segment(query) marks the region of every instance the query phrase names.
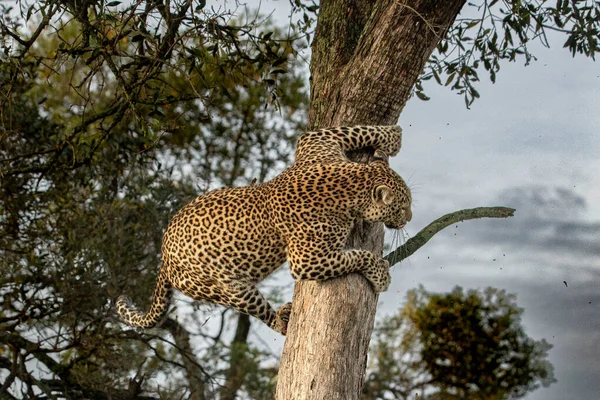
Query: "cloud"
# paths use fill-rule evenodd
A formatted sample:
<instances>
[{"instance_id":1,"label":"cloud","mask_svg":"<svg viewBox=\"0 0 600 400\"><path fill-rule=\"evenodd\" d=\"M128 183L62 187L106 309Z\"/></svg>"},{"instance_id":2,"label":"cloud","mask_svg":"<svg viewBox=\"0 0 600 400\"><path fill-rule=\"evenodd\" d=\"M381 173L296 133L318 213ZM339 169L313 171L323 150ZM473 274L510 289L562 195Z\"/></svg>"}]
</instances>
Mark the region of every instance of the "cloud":
<instances>
[{"instance_id":1,"label":"cloud","mask_svg":"<svg viewBox=\"0 0 600 400\"><path fill-rule=\"evenodd\" d=\"M546 219L554 219L566 220L580 217L586 208L586 202L584 198L569 189L560 187L554 188L539 186L531 187L517 187L506 189L498 196L498 200L502 203L518 209L526 218L543 220Z\"/></svg>"},{"instance_id":2,"label":"cloud","mask_svg":"<svg viewBox=\"0 0 600 400\"><path fill-rule=\"evenodd\" d=\"M461 227L461 233L467 236L469 241L474 244L491 243L509 245L516 251L522 250L528 252L533 250L537 252L569 254L574 259L593 259L600 258L600 221L589 221L582 219L585 214L587 208L585 199L571 190L564 188L553 188L540 186L511 188L502 192L495 203L510 206L517 210L514 217L506 220L486 220L479 223L466 224Z\"/></svg>"},{"instance_id":3,"label":"cloud","mask_svg":"<svg viewBox=\"0 0 600 400\"><path fill-rule=\"evenodd\" d=\"M433 291L447 291L456 285L471 288L498 287L517 294L517 304L524 308L523 321L527 334L536 339L546 338L554 346L549 355L559 382L548 389L541 389L527 396L531 400L556 400L568 398L592 398L600 392L600 347L598 343L600 337L600 221L589 220L589 206L584 197L569 188L539 185L521 185L507 188L481 202L485 204L504 205L517 208L514 218L469 221L447 228L441 232L423 249L394 269L391 292L381 296L385 312L390 312L400 303L399 299L407 290L420 284Z\"/></svg>"}]
</instances>

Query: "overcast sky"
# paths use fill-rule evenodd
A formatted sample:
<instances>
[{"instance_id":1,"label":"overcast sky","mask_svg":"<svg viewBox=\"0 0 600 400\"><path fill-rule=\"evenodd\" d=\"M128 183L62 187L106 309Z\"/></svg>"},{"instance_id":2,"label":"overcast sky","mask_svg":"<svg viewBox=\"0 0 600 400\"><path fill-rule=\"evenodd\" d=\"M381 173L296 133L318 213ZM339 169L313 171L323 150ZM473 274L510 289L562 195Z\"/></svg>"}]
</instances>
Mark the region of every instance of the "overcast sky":
<instances>
[{"instance_id":1,"label":"overcast sky","mask_svg":"<svg viewBox=\"0 0 600 400\"><path fill-rule=\"evenodd\" d=\"M546 338L554 347L549 354L558 381L548 389L540 389L528 396L528 400L600 399L600 176L600 65L582 57L573 58L562 46L564 38L551 35L552 49L532 47L538 60L525 68L522 62L502 65L495 85L484 79L477 87L482 97L467 111L462 98L433 82L424 88L432 100L425 102L412 98L401 115L400 124L404 128L403 149L391 162L392 167L406 179L413 190L413 220L406 229L412 235L442 214L465 208L500 205L515 207L517 211L513 219L469 221L443 231L409 259L392 269L392 283L389 291L380 297L378 316L394 313L401 306L407 290L422 284L430 291L450 291L456 284L466 288L498 287L517 294L519 306L525 309L523 320L527 333L535 339ZM283 346L283 338L254 321L253 338L277 351ZM292 281L287 271L280 271L266 285L285 287L286 302L292 296ZM287 0L262 2L265 12L277 4L274 17L284 25L287 21Z\"/></svg>"},{"instance_id":2,"label":"overcast sky","mask_svg":"<svg viewBox=\"0 0 600 400\"><path fill-rule=\"evenodd\" d=\"M492 285L518 294L518 302L525 310L523 320L528 334L537 339L545 338L554 345L549 357L555 367L558 383L529 395L527 399L595 399L600 397L600 182L600 141L597 136L600 125L600 67L589 60L572 59L559 40L555 49L535 51L539 60L526 68L519 64L503 65L495 85L486 82L481 85L481 98L468 112L459 98L441 88L431 87L432 100L426 103L412 98L399 121L405 130L403 151L392 163L393 167L416 185L414 219L409 229L413 233L438 216L457 209L489 205L508 205L518 210L511 220L470 221L445 231L403 265L394 269L391 291L382 297L381 314L393 310L397 299L411 287L422 284L429 290L448 290L456 284L474 289Z\"/></svg>"},{"instance_id":3,"label":"overcast sky","mask_svg":"<svg viewBox=\"0 0 600 400\"><path fill-rule=\"evenodd\" d=\"M526 398L531 400L600 399L600 66L588 59L571 57L562 47L563 39L554 37L555 48L534 50L539 60L526 68L520 63L503 65L496 83L482 82L480 93L482 97L467 111L461 99L443 88L430 86L431 102L411 98L399 121L405 129L403 151L392 162L392 166L416 185L414 216L408 231L414 233L438 216L457 209L490 205L505 205L518 209L511 220L470 221L445 231L401 266L394 268L391 291L381 297L381 314L393 310L399 298L411 287L422 284L429 290L448 290L455 285L471 288L480 288L490 285L518 294L518 303L525 309L523 321L528 334L536 339L545 338L555 346L549 355L559 381L548 389L540 389Z\"/></svg>"}]
</instances>

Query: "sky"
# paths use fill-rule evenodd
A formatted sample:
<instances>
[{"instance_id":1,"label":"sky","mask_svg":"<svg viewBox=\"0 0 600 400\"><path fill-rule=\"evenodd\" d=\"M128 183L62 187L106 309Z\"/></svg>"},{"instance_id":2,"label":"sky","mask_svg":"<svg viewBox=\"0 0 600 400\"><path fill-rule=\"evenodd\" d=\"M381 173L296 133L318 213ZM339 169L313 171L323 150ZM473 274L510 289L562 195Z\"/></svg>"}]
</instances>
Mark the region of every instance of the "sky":
<instances>
[{"instance_id":1,"label":"sky","mask_svg":"<svg viewBox=\"0 0 600 400\"><path fill-rule=\"evenodd\" d=\"M401 306L407 291L420 285L431 291L449 291L457 284L466 289L493 286L517 294L517 304L524 309L523 322L527 334L537 340L544 338L554 346L549 355L558 381L547 389L542 388L526 396L528 400L598 399L600 395L600 65L584 57L573 58L562 46L564 38L551 35L552 48L531 47L538 60L525 67L522 62L502 64L495 85L484 78L477 87L481 97L467 110L461 97L432 82L424 87L431 101L410 98L398 122L403 128L403 149L389 164L408 181L413 193L413 219L406 228L411 235L444 214L465 208L502 205L516 208L515 216L509 219L467 221L442 231L410 258L392 268L392 282L389 291L380 296L377 318L396 312ZM282 347L284 339L257 323L252 337L277 351ZM283 270L265 284L284 286L286 302L292 295L292 279ZM276 5L274 16L277 21L287 22L287 0L262 2L264 11Z\"/></svg>"},{"instance_id":2,"label":"sky","mask_svg":"<svg viewBox=\"0 0 600 400\"><path fill-rule=\"evenodd\" d=\"M448 291L455 285L471 288L498 287L517 294L519 305L524 308L523 321L527 333L535 339L545 338L554 345L550 355L558 382L547 389L540 389L526 398L532 400L595 399L600 397L600 208L598 202L600 198L600 68L590 60L572 57L562 48L560 39L556 48L535 50L538 60L526 68L521 64L502 65L496 84L481 82L480 98L468 111L459 97L442 88L431 86L429 103L411 98L399 121L404 128L403 150L391 163L392 167L415 184L413 220L408 227L409 233L415 233L432 220L448 212L469 207L504 205L517 209L513 219L469 221L441 232L426 246L400 266L393 269L391 290L382 296L379 313L393 312L399 300L409 288L422 284L429 290Z\"/></svg>"}]
</instances>

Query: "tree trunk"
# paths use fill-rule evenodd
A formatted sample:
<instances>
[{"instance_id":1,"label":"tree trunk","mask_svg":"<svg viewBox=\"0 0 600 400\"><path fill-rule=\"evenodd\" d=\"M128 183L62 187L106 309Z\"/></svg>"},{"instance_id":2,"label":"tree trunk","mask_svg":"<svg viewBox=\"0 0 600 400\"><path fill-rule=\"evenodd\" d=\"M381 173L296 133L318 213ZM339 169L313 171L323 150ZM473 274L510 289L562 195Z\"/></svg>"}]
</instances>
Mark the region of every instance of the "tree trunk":
<instances>
[{"instance_id":1,"label":"tree trunk","mask_svg":"<svg viewBox=\"0 0 600 400\"><path fill-rule=\"evenodd\" d=\"M220 400L235 400L237 397L237 393L243 383L247 370L247 342L251 324L249 315L239 313L235 336L231 344L230 357L230 365L226 377L226 381L220 392Z\"/></svg>"},{"instance_id":2,"label":"tree trunk","mask_svg":"<svg viewBox=\"0 0 600 400\"><path fill-rule=\"evenodd\" d=\"M309 129L360 124L387 125L396 123L416 81L429 57L464 4L466 0L322 0L320 6L316 33L312 46L311 77L311 100L309 112ZM369 343L372 331L378 296L374 293L366 280L361 275L354 274L325 282L299 281L295 286L292 313L282 357L277 386L277 400L334 399L350 400L359 398L363 384ZM347 247L368 249L381 257L383 249L383 227L379 224L357 223L347 243ZM366 162L373 156L368 150L349 155L353 161Z\"/></svg>"},{"instance_id":3,"label":"tree trunk","mask_svg":"<svg viewBox=\"0 0 600 400\"><path fill-rule=\"evenodd\" d=\"M185 369L185 374L189 385L188 388L190 393L188 399L193 400L206 400L205 393L205 388L206 374L197 361L191 345L189 332L184 328L174 319L169 318L163 323L162 327L168 330L173 338L182 358L182 363Z\"/></svg>"}]
</instances>

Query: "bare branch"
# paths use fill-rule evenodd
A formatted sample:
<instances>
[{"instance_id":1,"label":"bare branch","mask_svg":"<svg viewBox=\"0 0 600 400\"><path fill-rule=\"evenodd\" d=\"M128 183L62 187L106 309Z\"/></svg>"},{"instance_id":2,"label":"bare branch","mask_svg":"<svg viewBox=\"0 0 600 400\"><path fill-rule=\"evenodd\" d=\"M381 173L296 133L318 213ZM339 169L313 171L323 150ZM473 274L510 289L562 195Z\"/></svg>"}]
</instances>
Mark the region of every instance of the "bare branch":
<instances>
[{"instance_id":1,"label":"bare branch","mask_svg":"<svg viewBox=\"0 0 600 400\"><path fill-rule=\"evenodd\" d=\"M392 266L415 253L421 247L427 243L436 233L453 224L467 220L483 218L506 218L514 216L515 209L504 207L478 207L480 208L467 209L454 212L443 216L432 222L404 244L384 257Z\"/></svg>"}]
</instances>

